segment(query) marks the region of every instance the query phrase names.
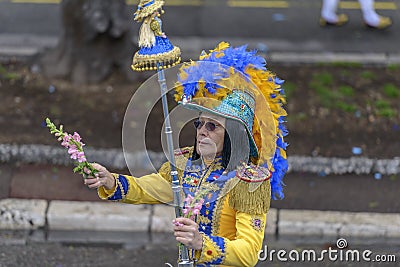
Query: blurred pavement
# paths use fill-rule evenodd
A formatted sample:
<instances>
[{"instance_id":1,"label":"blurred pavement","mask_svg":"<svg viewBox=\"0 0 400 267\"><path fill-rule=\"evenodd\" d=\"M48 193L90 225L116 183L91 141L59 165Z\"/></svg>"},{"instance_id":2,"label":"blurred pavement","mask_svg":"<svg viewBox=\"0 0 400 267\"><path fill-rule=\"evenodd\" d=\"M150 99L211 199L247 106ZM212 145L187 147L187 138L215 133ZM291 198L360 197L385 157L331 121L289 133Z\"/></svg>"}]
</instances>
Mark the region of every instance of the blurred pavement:
<instances>
[{"instance_id":1,"label":"blurred pavement","mask_svg":"<svg viewBox=\"0 0 400 267\"><path fill-rule=\"evenodd\" d=\"M267 55L271 61L292 63L346 61L352 61L379 64L400 63L400 1L376 0L377 12L382 15L389 16L393 19L393 26L383 31L369 29L363 25L361 13L357 1L342 1L340 11L349 15L351 21L342 27L320 27L318 23L321 4L321 0L298 0L276 1L261 0L255 1L223 0L189 0L185 1L167 0L165 8L166 12L163 16L164 30L173 43L181 47L184 60L196 58L201 50L212 49L218 42L223 40L228 41L235 45L249 44L249 48L254 48ZM59 1L29 0L12 1L0 0L0 56L11 53L21 56L28 56L49 47L55 46L62 31ZM135 37L138 35L140 24L132 21L131 28ZM128 1L133 14L137 6L130 4L138 1Z\"/></svg>"}]
</instances>

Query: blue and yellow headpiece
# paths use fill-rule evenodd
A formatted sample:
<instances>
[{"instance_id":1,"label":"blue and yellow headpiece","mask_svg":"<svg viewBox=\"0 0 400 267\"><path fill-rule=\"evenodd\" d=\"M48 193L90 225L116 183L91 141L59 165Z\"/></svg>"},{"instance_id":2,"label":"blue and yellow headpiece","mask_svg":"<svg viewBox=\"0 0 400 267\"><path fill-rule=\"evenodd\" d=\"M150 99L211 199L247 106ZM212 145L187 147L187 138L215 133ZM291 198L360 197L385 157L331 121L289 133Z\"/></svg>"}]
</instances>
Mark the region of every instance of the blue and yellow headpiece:
<instances>
[{"instance_id":1,"label":"blue and yellow headpiece","mask_svg":"<svg viewBox=\"0 0 400 267\"><path fill-rule=\"evenodd\" d=\"M257 55L255 51L247 51L247 46L232 48L228 43L222 42L215 48L208 53L202 52L200 60L186 63L180 68L176 90L175 99L187 108L210 112L221 116L239 121L245 126L249 137L250 149L250 156L253 163L260 165L267 165L272 172L271 182L272 198L282 198L282 179L288 168L286 153L287 144L284 139L288 132L283 124L287 114L283 106L285 102L284 92L282 87L283 81L267 70L265 59Z\"/></svg>"},{"instance_id":2,"label":"blue and yellow headpiece","mask_svg":"<svg viewBox=\"0 0 400 267\"><path fill-rule=\"evenodd\" d=\"M244 125L246 130L248 134L250 147L250 155L256 158L258 155L258 150L254 139L252 133L252 128L254 119L255 101L254 97L249 93L245 91L239 90L233 90L230 94L225 97L221 102L216 105L207 106L198 104L196 100L192 101L189 96L185 95L180 103L184 104L186 108L198 110L207 112L218 115L223 117L228 118L239 121Z\"/></svg>"},{"instance_id":3,"label":"blue and yellow headpiece","mask_svg":"<svg viewBox=\"0 0 400 267\"><path fill-rule=\"evenodd\" d=\"M156 11L160 9L161 9L164 4L164 1L162 0L140 0L139 4L138 5L137 10L134 14L134 20L139 22Z\"/></svg>"}]
</instances>

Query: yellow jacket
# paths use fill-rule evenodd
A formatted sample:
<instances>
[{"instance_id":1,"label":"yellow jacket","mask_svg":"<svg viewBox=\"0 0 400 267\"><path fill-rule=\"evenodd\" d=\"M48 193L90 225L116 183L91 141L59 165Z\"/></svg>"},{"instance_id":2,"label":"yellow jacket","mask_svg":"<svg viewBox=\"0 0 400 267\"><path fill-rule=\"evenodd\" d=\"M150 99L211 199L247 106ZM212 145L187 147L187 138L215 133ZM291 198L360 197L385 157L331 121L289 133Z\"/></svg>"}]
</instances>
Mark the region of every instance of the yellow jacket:
<instances>
[{"instance_id":1,"label":"yellow jacket","mask_svg":"<svg viewBox=\"0 0 400 267\"><path fill-rule=\"evenodd\" d=\"M199 230L203 237L203 246L201 250L192 252L197 266L254 266L258 260L258 252L261 250L266 222L266 216L270 203L270 183L264 169L260 177L260 171L254 165L251 169L248 165L244 170L227 174L218 159L205 170L191 161L191 148L185 148L175 154L179 178L185 193L192 192L200 185L210 185L213 190L206 198L202 208L195 221L199 224ZM173 201L173 196L170 184L171 180L169 162L163 164L158 173L149 174L138 178L126 175L114 174L116 181L116 187L110 191L100 186L98 191L99 197L103 199L135 204L146 204L169 203ZM242 177L237 177L239 172Z\"/></svg>"}]
</instances>

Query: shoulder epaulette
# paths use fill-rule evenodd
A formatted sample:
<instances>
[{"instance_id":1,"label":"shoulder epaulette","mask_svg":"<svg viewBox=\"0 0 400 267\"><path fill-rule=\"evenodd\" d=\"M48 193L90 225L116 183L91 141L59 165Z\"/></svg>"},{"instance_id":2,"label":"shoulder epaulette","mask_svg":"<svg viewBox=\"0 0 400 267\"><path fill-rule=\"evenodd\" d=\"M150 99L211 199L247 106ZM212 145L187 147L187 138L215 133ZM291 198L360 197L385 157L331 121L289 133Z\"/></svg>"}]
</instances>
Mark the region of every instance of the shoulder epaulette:
<instances>
[{"instance_id":1,"label":"shoulder epaulette","mask_svg":"<svg viewBox=\"0 0 400 267\"><path fill-rule=\"evenodd\" d=\"M271 176L271 172L265 167L252 164L240 166L237 170L236 175L237 183L229 193L229 204L233 209L250 214L263 214L268 212L270 206L271 192L270 180Z\"/></svg>"},{"instance_id":2,"label":"shoulder epaulette","mask_svg":"<svg viewBox=\"0 0 400 267\"><path fill-rule=\"evenodd\" d=\"M239 180L250 183L256 183L265 181L270 179L272 175L272 174L268 169L267 167L262 166L258 166L252 163L249 164L240 166L237 170L236 175L236 176Z\"/></svg>"}]
</instances>

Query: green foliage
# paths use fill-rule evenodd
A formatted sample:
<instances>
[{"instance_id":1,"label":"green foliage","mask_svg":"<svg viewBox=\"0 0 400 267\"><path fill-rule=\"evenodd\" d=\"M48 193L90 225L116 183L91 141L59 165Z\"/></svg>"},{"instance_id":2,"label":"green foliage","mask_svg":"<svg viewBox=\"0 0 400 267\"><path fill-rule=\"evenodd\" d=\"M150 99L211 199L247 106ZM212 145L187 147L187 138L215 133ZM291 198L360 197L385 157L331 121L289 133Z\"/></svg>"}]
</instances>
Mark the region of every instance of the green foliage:
<instances>
[{"instance_id":1,"label":"green foliage","mask_svg":"<svg viewBox=\"0 0 400 267\"><path fill-rule=\"evenodd\" d=\"M333 85L333 75L327 72L321 72L323 73L318 73L314 74L312 80L310 84L310 87L315 90L315 91L318 95L322 105L327 106L325 107L330 107L332 103L332 101L335 97L335 93L329 88Z\"/></svg>"},{"instance_id":2,"label":"green foliage","mask_svg":"<svg viewBox=\"0 0 400 267\"><path fill-rule=\"evenodd\" d=\"M337 67L354 68L358 68L362 67L362 64L357 62L346 62L339 61L331 63L331 65Z\"/></svg>"},{"instance_id":3,"label":"green foliage","mask_svg":"<svg viewBox=\"0 0 400 267\"><path fill-rule=\"evenodd\" d=\"M376 100L375 105L376 108L380 109L389 108L390 106L390 104L386 101L381 99L377 99L379 100Z\"/></svg>"},{"instance_id":4,"label":"green foliage","mask_svg":"<svg viewBox=\"0 0 400 267\"><path fill-rule=\"evenodd\" d=\"M19 74L14 72L9 72L1 63L0 66L0 78L2 77L6 80L10 80L10 81L19 79L20 77L20 75Z\"/></svg>"},{"instance_id":5,"label":"green foliage","mask_svg":"<svg viewBox=\"0 0 400 267\"><path fill-rule=\"evenodd\" d=\"M326 67L325 66L331 67L346 68L358 68L362 67L362 64L357 62L351 62L339 61L336 61L332 62L319 62L315 65L322 67Z\"/></svg>"},{"instance_id":6,"label":"green foliage","mask_svg":"<svg viewBox=\"0 0 400 267\"><path fill-rule=\"evenodd\" d=\"M382 99L378 99L380 100L375 101L375 105L377 112L378 115L381 116L389 118L393 118L393 117L397 116L397 112L395 109L391 108L389 103L386 101Z\"/></svg>"},{"instance_id":7,"label":"green foliage","mask_svg":"<svg viewBox=\"0 0 400 267\"><path fill-rule=\"evenodd\" d=\"M344 85L340 85L342 86L339 86L339 90L340 94L346 97L351 97L355 95L354 90L351 86Z\"/></svg>"},{"instance_id":8,"label":"green foliage","mask_svg":"<svg viewBox=\"0 0 400 267\"><path fill-rule=\"evenodd\" d=\"M316 91L318 95L322 105L326 107L332 107L332 105L336 99L336 93L328 88L324 86L318 86L320 87L316 87L315 90Z\"/></svg>"},{"instance_id":9,"label":"green foliage","mask_svg":"<svg viewBox=\"0 0 400 267\"><path fill-rule=\"evenodd\" d=\"M399 70L400 68L400 64L389 64L387 67L387 69L392 71Z\"/></svg>"},{"instance_id":10,"label":"green foliage","mask_svg":"<svg viewBox=\"0 0 400 267\"><path fill-rule=\"evenodd\" d=\"M307 118L307 114L303 112L297 112L299 113L290 114L287 116L287 120L288 122L295 121L305 121Z\"/></svg>"},{"instance_id":11,"label":"green foliage","mask_svg":"<svg viewBox=\"0 0 400 267\"><path fill-rule=\"evenodd\" d=\"M332 86L333 84L333 76L331 73L327 72L322 72L313 75L313 79L312 81L319 84L320 85L328 86Z\"/></svg>"},{"instance_id":12,"label":"green foliage","mask_svg":"<svg viewBox=\"0 0 400 267\"><path fill-rule=\"evenodd\" d=\"M364 71L359 75L363 78L368 80L372 80L376 78L376 74L374 72L370 71Z\"/></svg>"},{"instance_id":13,"label":"green foliage","mask_svg":"<svg viewBox=\"0 0 400 267\"><path fill-rule=\"evenodd\" d=\"M354 90L351 86L343 85L339 86L338 90L333 90L333 77L330 73L324 72L319 74L314 74L312 82L311 80L310 87L317 93L321 103L325 107L330 108L334 108L334 107L338 108L343 111L348 112L353 112L357 110L356 104L347 104L344 100L354 96L355 95ZM332 89L329 88L332 87Z\"/></svg>"},{"instance_id":14,"label":"green foliage","mask_svg":"<svg viewBox=\"0 0 400 267\"><path fill-rule=\"evenodd\" d=\"M357 106L354 104L348 104L342 101L338 101L335 103L336 107L345 112L353 113L354 112L357 110Z\"/></svg>"},{"instance_id":15,"label":"green foliage","mask_svg":"<svg viewBox=\"0 0 400 267\"><path fill-rule=\"evenodd\" d=\"M7 72L6 68L1 64L0 65L0 74L2 75Z\"/></svg>"},{"instance_id":16,"label":"green foliage","mask_svg":"<svg viewBox=\"0 0 400 267\"><path fill-rule=\"evenodd\" d=\"M384 94L388 97L392 98L396 98L400 96L400 89L395 85L390 83L386 83L383 88Z\"/></svg>"},{"instance_id":17,"label":"green foliage","mask_svg":"<svg viewBox=\"0 0 400 267\"><path fill-rule=\"evenodd\" d=\"M296 88L296 85L294 83L290 82L285 82L285 85L284 83L283 88L285 92L287 98L290 98L293 94Z\"/></svg>"},{"instance_id":18,"label":"green foliage","mask_svg":"<svg viewBox=\"0 0 400 267\"><path fill-rule=\"evenodd\" d=\"M48 118L45 119L46 123L46 124L49 129L51 134L56 134L54 133L60 134L56 136L60 136L64 137L62 135L63 129L63 125L60 125L59 129L57 129L56 125L52 122L50 122L52 121Z\"/></svg>"},{"instance_id":19,"label":"green foliage","mask_svg":"<svg viewBox=\"0 0 400 267\"><path fill-rule=\"evenodd\" d=\"M378 111L378 115L389 118L393 118L397 116L397 111L395 109L389 108L384 108L386 109L381 109Z\"/></svg>"}]
</instances>

